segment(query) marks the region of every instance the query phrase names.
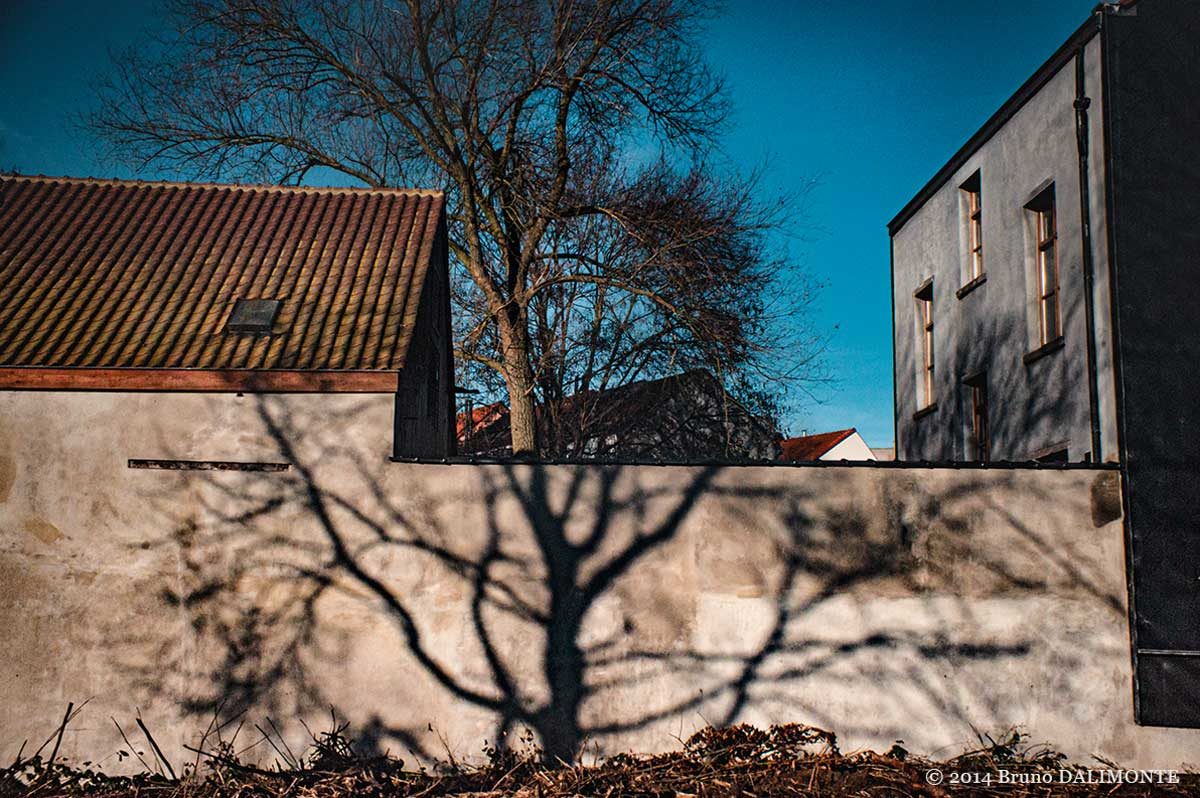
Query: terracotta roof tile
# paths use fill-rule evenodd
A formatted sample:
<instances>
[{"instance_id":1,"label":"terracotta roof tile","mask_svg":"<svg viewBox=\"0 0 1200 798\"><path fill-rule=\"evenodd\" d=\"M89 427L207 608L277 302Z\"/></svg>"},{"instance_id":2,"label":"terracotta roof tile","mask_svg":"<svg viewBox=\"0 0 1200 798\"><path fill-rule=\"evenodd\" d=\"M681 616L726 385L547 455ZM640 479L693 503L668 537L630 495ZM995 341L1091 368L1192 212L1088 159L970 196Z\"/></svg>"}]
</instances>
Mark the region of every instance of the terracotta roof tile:
<instances>
[{"instance_id":1,"label":"terracotta roof tile","mask_svg":"<svg viewBox=\"0 0 1200 798\"><path fill-rule=\"evenodd\" d=\"M468 428L472 434L477 434L493 424L508 418L509 412L507 407L502 401L472 408L470 414L470 420L468 424L468 415L466 411L456 414L456 433L460 443L468 439Z\"/></svg>"},{"instance_id":2,"label":"terracotta roof tile","mask_svg":"<svg viewBox=\"0 0 1200 798\"><path fill-rule=\"evenodd\" d=\"M305 188L0 176L0 367L398 371L403 365L415 324L420 293L442 219L444 199L440 192L383 189ZM228 333L224 327L237 297L283 300L274 331L270 336Z\"/></svg>"}]
</instances>

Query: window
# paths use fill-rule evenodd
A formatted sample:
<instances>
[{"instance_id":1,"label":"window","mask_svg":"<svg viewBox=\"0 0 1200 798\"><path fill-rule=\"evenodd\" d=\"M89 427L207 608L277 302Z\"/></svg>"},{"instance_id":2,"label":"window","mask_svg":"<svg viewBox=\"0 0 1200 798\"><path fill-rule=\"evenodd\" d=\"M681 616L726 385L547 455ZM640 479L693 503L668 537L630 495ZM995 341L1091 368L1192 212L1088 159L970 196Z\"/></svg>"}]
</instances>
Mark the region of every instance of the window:
<instances>
[{"instance_id":1,"label":"window","mask_svg":"<svg viewBox=\"0 0 1200 798\"><path fill-rule=\"evenodd\" d=\"M914 293L917 305L917 319L919 327L920 347L922 352L921 391L922 408L934 405L934 360L933 337L933 284L931 279Z\"/></svg>"},{"instance_id":2,"label":"window","mask_svg":"<svg viewBox=\"0 0 1200 798\"><path fill-rule=\"evenodd\" d=\"M965 201L964 205L967 236L967 265L964 283L969 283L982 277L984 273L983 260L981 175L978 171L961 186Z\"/></svg>"},{"instance_id":3,"label":"window","mask_svg":"<svg viewBox=\"0 0 1200 798\"><path fill-rule=\"evenodd\" d=\"M1061 334L1061 322L1059 304L1059 291L1057 235L1054 188L1052 184L1027 206L1027 210L1032 214L1033 228L1036 298L1038 310L1038 345L1043 346L1058 339Z\"/></svg>"},{"instance_id":4,"label":"window","mask_svg":"<svg viewBox=\"0 0 1200 798\"><path fill-rule=\"evenodd\" d=\"M990 458L990 443L988 419L988 392L986 371L963 381L969 395L971 413L968 445L971 459L980 462L988 462Z\"/></svg>"},{"instance_id":5,"label":"window","mask_svg":"<svg viewBox=\"0 0 1200 798\"><path fill-rule=\"evenodd\" d=\"M227 331L231 333L271 333L277 315L282 304L281 300L265 299L253 299L237 298L227 323Z\"/></svg>"}]
</instances>

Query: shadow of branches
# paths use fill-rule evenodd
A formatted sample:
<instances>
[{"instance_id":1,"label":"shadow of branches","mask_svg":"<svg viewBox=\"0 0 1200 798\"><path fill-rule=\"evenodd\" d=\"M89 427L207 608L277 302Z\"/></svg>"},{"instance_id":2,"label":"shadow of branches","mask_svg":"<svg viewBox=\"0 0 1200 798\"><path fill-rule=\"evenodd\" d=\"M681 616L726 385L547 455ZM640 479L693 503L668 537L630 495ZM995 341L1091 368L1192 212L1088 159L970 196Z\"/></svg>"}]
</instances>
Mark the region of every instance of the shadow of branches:
<instances>
[{"instance_id":1,"label":"shadow of branches","mask_svg":"<svg viewBox=\"0 0 1200 798\"><path fill-rule=\"evenodd\" d=\"M972 462L978 459L978 444L974 441L972 395L968 380L986 387L987 448L990 461L1029 461L1056 451L1066 452L1062 459L1074 462L1102 459L1091 454L1086 362L1063 349L1026 364L1022 356L1038 346L1030 341L1026 314L1011 310L1001 311L989 306L986 314L968 302L953 301L941 305L950 317L946 327L960 332L947 340L945 349L938 351L934 386L935 411L915 415L927 401L918 389L921 376L916 365L922 357L910 335L898 336L898 363L909 365L897 369L898 459L908 461ZM1082 338L1082 305L1077 303L1064 307L1064 324Z\"/></svg>"},{"instance_id":2,"label":"shadow of branches","mask_svg":"<svg viewBox=\"0 0 1200 798\"><path fill-rule=\"evenodd\" d=\"M903 718L970 728L1008 722L1005 692L994 686L995 673L1018 668L1046 644L1044 632L998 613L1004 600L1027 609L1051 594L1123 617L1101 554L1076 540L1054 538L1066 516L1034 521L1005 504L1012 495L1048 504L1052 490L1011 471L930 476L872 470L652 468L518 464L472 467L387 464L336 433L355 416L309 418L280 398L258 399L258 419L290 469L283 472L177 474L154 502L170 533L154 544L176 553L178 572L165 576L160 601L187 622L188 640L142 638L140 654L124 661L142 689L176 700L189 714L232 720L250 712L291 718L335 707L368 754L396 743L426 757L489 740L502 749L526 728L534 732L550 760L576 761L590 743L602 753L615 741L655 748L694 725L795 719L877 737L907 735ZM1095 654L1085 645L1049 652L1062 667ZM853 702L867 691L886 704L867 717ZM1069 517L1086 516L1086 508L1066 506Z\"/></svg>"}]
</instances>

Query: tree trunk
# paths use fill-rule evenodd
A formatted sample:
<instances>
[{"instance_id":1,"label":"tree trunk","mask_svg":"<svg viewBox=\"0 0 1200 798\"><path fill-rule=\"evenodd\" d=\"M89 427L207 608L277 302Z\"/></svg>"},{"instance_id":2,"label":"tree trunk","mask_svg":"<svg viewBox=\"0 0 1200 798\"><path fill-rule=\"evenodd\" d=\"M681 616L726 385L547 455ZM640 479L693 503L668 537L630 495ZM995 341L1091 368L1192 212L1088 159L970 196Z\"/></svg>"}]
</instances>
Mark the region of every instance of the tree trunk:
<instances>
[{"instance_id":1,"label":"tree trunk","mask_svg":"<svg viewBox=\"0 0 1200 798\"><path fill-rule=\"evenodd\" d=\"M501 317L499 329L503 350L504 376L509 396L511 442L513 454L535 455L538 451L536 429L534 390L534 374L529 362L531 350L525 318L507 319Z\"/></svg>"},{"instance_id":2,"label":"tree trunk","mask_svg":"<svg viewBox=\"0 0 1200 798\"><path fill-rule=\"evenodd\" d=\"M509 396L511 439L513 454L537 454L535 407L532 389L533 385L532 372L525 363L525 368L506 369L505 375Z\"/></svg>"}]
</instances>

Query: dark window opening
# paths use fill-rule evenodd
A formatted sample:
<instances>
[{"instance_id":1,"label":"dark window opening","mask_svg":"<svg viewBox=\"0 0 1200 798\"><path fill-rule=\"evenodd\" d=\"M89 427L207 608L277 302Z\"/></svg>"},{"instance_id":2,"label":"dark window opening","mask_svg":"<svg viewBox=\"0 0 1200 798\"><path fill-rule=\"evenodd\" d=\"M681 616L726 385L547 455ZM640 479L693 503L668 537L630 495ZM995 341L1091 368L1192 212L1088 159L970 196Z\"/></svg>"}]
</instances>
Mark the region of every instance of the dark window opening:
<instances>
[{"instance_id":1,"label":"dark window opening","mask_svg":"<svg viewBox=\"0 0 1200 798\"><path fill-rule=\"evenodd\" d=\"M243 333L264 334L271 333L282 302L278 300L268 299L238 299L235 303L227 324L227 330L232 333Z\"/></svg>"},{"instance_id":2,"label":"dark window opening","mask_svg":"<svg viewBox=\"0 0 1200 798\"><path fill-rule=\"evenodd\" d=\"M917 317L920 330L920 343L923 357L922 364L921 384L922 396L921 407L930 407L934 402L934 356L933 319L933 284L930 280L914 294L917 305Z\"/></svg>"},{"instance_id":3,"label":"dark window opening","mask_svg":"<svg viewBox=\"0 0 1200 798\"><path fill-rule=\"evenodd\" d=\"M969 443L971 459L978 462L988 462L990 458L990 442L987 377L985 371L963 381L969 393L971 415L970 420Z\"/></svg>"}]
</instances>

